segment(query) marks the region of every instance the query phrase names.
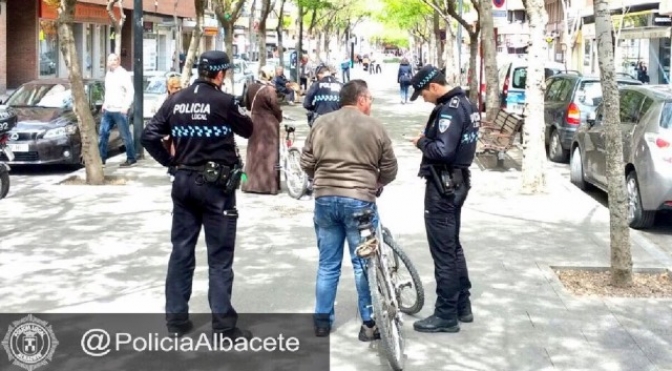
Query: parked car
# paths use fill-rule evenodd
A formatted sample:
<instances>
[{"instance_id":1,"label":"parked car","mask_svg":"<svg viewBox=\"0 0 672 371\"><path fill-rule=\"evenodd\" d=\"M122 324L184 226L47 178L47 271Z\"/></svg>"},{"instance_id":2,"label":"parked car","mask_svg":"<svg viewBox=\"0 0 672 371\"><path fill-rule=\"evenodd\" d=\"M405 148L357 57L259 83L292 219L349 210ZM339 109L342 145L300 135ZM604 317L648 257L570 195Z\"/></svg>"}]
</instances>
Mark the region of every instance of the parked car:
<instances>
[{"instance_id":1,"label":"parked car","mask_svg":"<svg viewBox=\"0 0 672 371\"><path fill-rule=\"evenodd\" d=\"M518 58L503 64L499 71L499 87L501 108L508 112L524 116L525 94L528 61L526 59ZM547 61L544 66L545 78L567 71L564 65L560 63Z\"/></svg>"},{"instance_id":2,"label":"parked car","mask_svg":"<svg viewBox=\"0 0 672 371\"><path fill-rule=\"evenodd\" d=\"M645 229L653 225L655 216L661 210L672 210L672 134L672 87L665 85L627 85L619 88L620 116L620 127L622 133L628 208L628 222L631 228ZM591 184L602 190L607 191L607 168L605 135L603 122L604 106L601 102L595 112L591 113L585 123L580 125L571 144L570 175L571 182L581 189L585 189Z\"/></svg>"},{"instance_id":3,"label":"parked car","mask_svg":"<svg viewBox=\"0 0 672 371\"><path fill-rule=\"evenodd\" d=\"M150 77L143 93L143 116L145 123L154 116L154 115L166 97L168 92L167 85L167 80L169 76L180 76L178 73L170 72L163 76Z\"/></svg>"},{"instance_id":4,"label":"parked car","mask_svg":"<svg viewBox=\"0 0 672 371\"><path fill-rule=\"evenodd\" d=\"M546 80L546 89L544 100L545 142L550 160L554 162L565 163L569 160L569 152L574 134L578 126L588 118L589 113L593 112L601 100L602 92L599 77L593 76L582 76L578 74L568 74L562 73L553 76ZM617 78L617 85L642 85L639 81L629 78Z\"/></svg>"},{"instance_id":5,"label":"parked car","mask_svg":"<svg viewBox=\"0 0 672 371\"><path fill-rule=\"evenodd\" d=\"M82 146L80 134L77 124L78 120L73 110L74 101L71 92L71 85L67 79L44 79L29 82L20 86L5 102L18 116L18 122L15 128L11 131L8 145L15 155L15 159L8 164L68 164L77 165L82 163ZM102 112L102 106L104 98L104 81L95 79L85 79L84 83L87 96L98 133ZM120 148L124 144L116 127L110 133L109 148ZM2 157L1 161L9 160Z\"/></svg>"}]
</instances>

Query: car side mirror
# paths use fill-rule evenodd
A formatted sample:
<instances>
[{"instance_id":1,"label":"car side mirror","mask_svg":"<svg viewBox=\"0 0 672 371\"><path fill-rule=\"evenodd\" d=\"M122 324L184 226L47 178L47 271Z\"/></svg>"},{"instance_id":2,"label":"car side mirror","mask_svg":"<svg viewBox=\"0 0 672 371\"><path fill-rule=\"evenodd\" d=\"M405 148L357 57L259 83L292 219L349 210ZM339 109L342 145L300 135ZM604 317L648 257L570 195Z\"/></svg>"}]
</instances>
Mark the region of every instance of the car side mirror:
<instances>
[{"instance_id":1,"label":"car side mirror","mask_svg":"<svg viewBox=\"0 0 672 371\"><path fill-rule=\"evenodd\" d=\"M596 112L589 112L588 116L586 121L591 127L595 125L596 121Z\"/></svg>"}]
</instances>

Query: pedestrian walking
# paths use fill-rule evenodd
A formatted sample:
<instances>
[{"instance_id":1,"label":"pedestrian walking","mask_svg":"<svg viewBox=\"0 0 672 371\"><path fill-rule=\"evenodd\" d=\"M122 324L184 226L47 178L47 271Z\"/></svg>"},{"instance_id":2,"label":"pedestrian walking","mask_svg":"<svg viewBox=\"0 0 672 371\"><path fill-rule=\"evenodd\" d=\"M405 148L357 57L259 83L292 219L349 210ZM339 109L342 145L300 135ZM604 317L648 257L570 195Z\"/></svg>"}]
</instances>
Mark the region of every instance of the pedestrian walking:
<instances>
[{"instance_id":1,"label":"pedestrian walking","mask_svg":"<svg viewBox=\"0 0 672 371\"><path fill-rule=\"evenodd\" d=\"M188 311L195 265L195 249L202 226L204 229L208 255L209 277L209 288L208 297L212 314L212 329L214 334L227 338L253 337L250 332L236 327L238 315L231 303L234 251L238 216L235 192L239 184L242 171L241 160L235 145L234 133L248 139L253 133L252 121L232 96L220 90L227 71L232 68L228 55L220 51L209 51L202 54L197 66L199 78L192 85L178 93L169 97L143 131L141 140L148 153L161 165L175 168L175 178L172 185L173 214L171 234L172 250L169 262L166 283L166 316L168 331L177 336L184 335L193 328ZM163 138L171 134L175 147L175 156L171 156L161 143Z\"/></svg>"},{"instance_id":2,"label":"pedestrian walking","mask_svg":"<svg viewBox=\"0 0 672 371\"><path fill-rule=\"evenodd\" d=\"M412 68L407 58L403 58L400 63L400 66L398 72L398 82L400 86L401 103L404 104L408 103L409 95L408 95L412 77L413 75Z\"/></svg>"},{"instance_id":3,"label":"pedestrian walking","mask_svg":"<svg viewBox=\"0 0 672 371\"><path fill-rule=\"evenodd\" d=\"M248 179L241 187L242 192L276 195L280 189L280 172L278 171L279 157L280 133L279 126L282 121L282 111L279 104L276 91L272 80L274 76L274 68L270 66L263 66L260 70L260 76L258 80L249 86L246 99L246 109L251 112L251 117L254 124L254 132L248 141L245 173Z\"/></svg>"},{"instance_id":4,"label":"pedestrian walking","mask_svg":"<svg viewBox=\"0 0 672 371\"><path fill-rule=\"evenodd\" d=\"M373 99L364 80L352 80L344 85L340 92L341 109L321 116L316 120L305 143L301 158L301 167L315 182L315 202L314 219L319 255L319 264L316 282L316 301L314 318L315 334L320 337L329 335L335 318L335 300L344 251L344 244L347 239L355 277L355 282L358 294L359 309L363 322L358 336L360 341L371 341L379 338L379 333L372 318L371 295L363 262L354 251L360 243L360 236L354 214L366 210L373 210L375 215L374 223L378 223L376 197L381 188L396 179L398 167L391 140L382 122L370 116Z\"/></svg>"},{"instance_id":5,"label":"pedestrian walking","mask_svg":"<svg viewBox=\"0 0 672 371\"><path fill-rule=\"evenodd\" d=\"M108 69L105 79L105 93L104 102L102 108L103 113L101 121L99 139L99 152L104 166L107 158L108 141L111 129L116 125L124 143L127 159L119 167L129 167L136 164L135 149L133 139L130 132L128 117L134 98L134 88L130 74L120 64L120 58L115 54L110 54L107 61Z\"/></svg>"},{"instance_id":6,"label":"pedestrian walking","mask_svg":"<svg viewBox=\"0 0 672 371\"><path fill-rule=\"evenodd\" d=\"M473 322L470 299L470 282L465 258L460 240L461 210L470 189L470 167L474 159L480 122L479 114L474 105L468 100L464 91L459 87L449 87L444 76L435 66L427 65L420 69L411 82L414 89L411 101L415 101L421 94L425 101L436 105L429 118L424 133L410 141L423 153L419 175L426 179L424 207L424 215L426 231L430 252L434 262L437 291L437 298L434 314L414 323L414 330L422 332L458 332L460 329L458 320L462 322Z\"/></svg>"},{"instance_id":7,"label":"pedestrian walking","mask_svg":"<svg viewBox=\"0 0 672 371\"><path fill-rule=\"evenodd\" d=\"M345 83L349 82L351 77L350 74L351 66L352 62L349 57L346 56L340 63L342 76L342 82Z\"/></svg>"}]
</instances>

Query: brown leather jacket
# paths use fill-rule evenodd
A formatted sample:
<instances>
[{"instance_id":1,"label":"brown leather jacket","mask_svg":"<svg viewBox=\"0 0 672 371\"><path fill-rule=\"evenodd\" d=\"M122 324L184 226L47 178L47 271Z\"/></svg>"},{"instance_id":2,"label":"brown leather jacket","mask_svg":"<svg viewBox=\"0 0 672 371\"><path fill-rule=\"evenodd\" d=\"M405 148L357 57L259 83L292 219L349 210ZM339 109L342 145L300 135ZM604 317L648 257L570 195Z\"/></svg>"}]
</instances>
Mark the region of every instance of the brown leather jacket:
<instances>
[{"instance_id":1,"label":"brown leather jacket","mask_svg":"<svg viewBox=\"0 0 672 371\"><path fill-rule=\"evenodd\" d=\"M398 166L391 140L382 122L351 107L346 107L319 117L315 122L306 140L301 159L301 167L310 177L314 178L314 198L324 196L342 196L375 203L377 189L392 182L396 178Z\"/></svg>"}]
</instances>

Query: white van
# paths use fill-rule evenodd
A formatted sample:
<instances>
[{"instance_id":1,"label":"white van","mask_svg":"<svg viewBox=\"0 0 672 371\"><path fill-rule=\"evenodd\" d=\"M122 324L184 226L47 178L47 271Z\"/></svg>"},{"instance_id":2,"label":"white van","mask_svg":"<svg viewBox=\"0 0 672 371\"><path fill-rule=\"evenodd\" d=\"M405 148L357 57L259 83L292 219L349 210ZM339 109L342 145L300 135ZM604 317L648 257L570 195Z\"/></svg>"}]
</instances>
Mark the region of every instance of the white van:
<instances>
[{"instance_id":1,"label":"white van","mask_svg":"<svg viewBox=\"0 0 672 371\"><path fill-rule=\"evenodd\" d=\"M525 91L527 71L527 67L528 63L526 59L520 59L508 62L501 66L499 70L499 87L501 108L508 112L523 116L525 100ZM544 80L554 75L561 73L568 72L562 63L546 61L545 64L545 73Z\"/></svg>"}]
</instances>

